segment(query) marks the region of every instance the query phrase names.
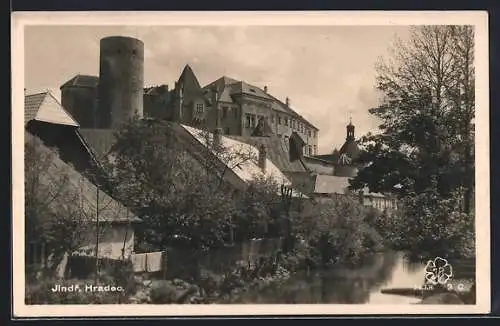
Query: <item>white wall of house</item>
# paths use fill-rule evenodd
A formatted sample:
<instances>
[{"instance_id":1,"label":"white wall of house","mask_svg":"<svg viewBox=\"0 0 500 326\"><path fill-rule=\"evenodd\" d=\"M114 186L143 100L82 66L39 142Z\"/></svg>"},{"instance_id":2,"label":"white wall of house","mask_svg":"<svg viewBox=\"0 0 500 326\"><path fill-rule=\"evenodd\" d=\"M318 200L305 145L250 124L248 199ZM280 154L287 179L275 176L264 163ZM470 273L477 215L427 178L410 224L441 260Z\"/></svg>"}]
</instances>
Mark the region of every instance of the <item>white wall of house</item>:
<instances>
[{"instance_id":1,"label":"white wall of house","mask_svg":"<svg viewBox=\"0 0 500 326\"><path fill-rule=\"evenodd\" d=\"M98 256L101 258L122 259L122 250L124 250L124 255L126 259L134 252L134 230L131 225L123 224L108 224L106 225L100 226L98 249ZM85 243L89 244L82 247L82 250L87 251L91 251L95 256L96 238L96 232L94 228L87 234Z\"/></svg>"}]
</instances>

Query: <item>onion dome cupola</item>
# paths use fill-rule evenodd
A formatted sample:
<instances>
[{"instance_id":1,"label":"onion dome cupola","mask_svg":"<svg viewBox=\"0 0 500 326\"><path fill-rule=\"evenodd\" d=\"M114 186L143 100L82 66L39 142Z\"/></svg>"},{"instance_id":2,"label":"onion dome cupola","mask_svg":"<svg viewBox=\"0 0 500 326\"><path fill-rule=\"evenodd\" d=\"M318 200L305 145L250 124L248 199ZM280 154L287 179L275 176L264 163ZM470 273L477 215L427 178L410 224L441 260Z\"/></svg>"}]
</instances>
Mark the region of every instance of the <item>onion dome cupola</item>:
<instances>
[{"instance_id":1,"label":"onion dome cupola","mask_svg":"<svg viewBox=\"0 0 500 326\"><path fill-rule=\"evenodd\" d=\"M355 137L354 131L356 126L352 125L352 119L346 127L346 140L342 147L340 148L339 153L338 163L345 165L351 164L353 160L355 160L359 156L360 152L359 148L356 142Z\"/></svg>"},{"instance_id":2,"label":"onion dome cupola","mask_svg":"<svg viewBox=\"0 0 500 326\"><path fill-rule=\"evenodd\" d=\"M353 161L360 155L360 150L356 142L354 132L355 128L351 120L346 128L347 133L345 142L338 152L337 157L337 161L335 166L334 173L337 176L350 177L354 177L357 173L357 168Z\"/></svg>"}]
</instances>

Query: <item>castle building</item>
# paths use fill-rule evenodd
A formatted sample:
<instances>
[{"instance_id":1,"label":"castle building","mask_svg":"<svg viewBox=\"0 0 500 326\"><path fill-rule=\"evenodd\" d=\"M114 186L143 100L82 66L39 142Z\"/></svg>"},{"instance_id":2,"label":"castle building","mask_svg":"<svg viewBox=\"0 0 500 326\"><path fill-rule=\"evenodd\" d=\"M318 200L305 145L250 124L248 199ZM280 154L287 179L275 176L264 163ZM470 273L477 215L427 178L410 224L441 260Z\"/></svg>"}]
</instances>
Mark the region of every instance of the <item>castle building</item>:
<instances>
[{"instance_id":1,"label":"castle building","mask_svg":"<svg viewBox=\"0 0 500 326\"><path fill-rule=\"evenodd\" d=\"M307 156L318 155L318 129L292 109L288 97L284 103L270 94L267 85L262 89L253 85L224 76L205 86L201 86L192 68L187 64L183 70L173 89L169 89L168 85L144 88L142 93L136 89L132 94L137 102L139 94L142 98L143 107L139 108L145 117L152 117L172 121L199 128L206 128L211 130L215 127L214 115L209 113L216 107L220 111L220 124L223 134L248 137L254 135L260 120L264 120L262 125L266 132L270 132L287 142L294 131L304 142L303 153ZM109 117L98 116L98 106L105 107L110 106L102 104L107 93L102 91L102 74L109 75L101 62L101 77L77 75L61 86L62 105L78 120L82 128L104 128ZM127 76L133 77L140 74L140 65L136 63L127 69L125 63L135 62L132 59L123 60L122 71L132 70ZM129 94L130 87L124 87L122 92ZM141 59L138 51L137 60ZM114 56L119 55L115 50Z\"/></svg>"},{"instance_id":2,"label":"castle building","mask_svg":"<svg viewBox=\"0 0 500 326\"><path fill-rule=\"evenodd\" d=\"M166 128L172 128L189 143L196 143L190 130L205 130L212 134L213 139L231 143L247 144L266 157L253 165L274 166L283 174L280 178L304 194L315 196L343 195L347 193L348 180L356 175L359 167L354 163L360 152L355 137L355 128L351 120L346 127L346 139L340 151L327 155L318 155L318 144L319 130L294 110L288 97L284 102L271 95L267 86L260 88L243 81L223 76L204 86L200 84L192 68L186 65L171 90L167 84L144 88L144 44L140 41L129 37L112 36L101 40L99 77L77 75L61 86L62 104L80 125L79 132L98 160L108 154L114 143L114 131L129 118L136 116L166 122ZM371 194L365 191L361 200L367 203L369 197L386 198L380 194ZM243 179L235 173L234 184L244 184ZM194 156L202 149L192 147Z\"/></svg>"}]
</instances>

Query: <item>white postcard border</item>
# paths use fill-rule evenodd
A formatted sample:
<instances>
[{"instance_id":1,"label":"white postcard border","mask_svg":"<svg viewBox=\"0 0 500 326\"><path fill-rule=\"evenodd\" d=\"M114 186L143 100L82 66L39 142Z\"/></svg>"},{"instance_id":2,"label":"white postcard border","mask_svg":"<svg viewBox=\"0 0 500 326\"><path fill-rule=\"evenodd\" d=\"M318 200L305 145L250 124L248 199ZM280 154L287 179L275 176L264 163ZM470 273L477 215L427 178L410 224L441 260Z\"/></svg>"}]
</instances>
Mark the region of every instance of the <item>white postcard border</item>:
<instances>
[{"instance_id":1,"label":"white postcard border","mask_svg":"<svg viewBox=\"0 0 500 326\"><path fill-rule=\"evenodd\" d=\"M482 11L468 11L386 12L382 11L302 12L282 12L16 12L12 14L12 182L13 213L12 217L13 253L13 316L18 317L38 317L151 316L290 315L341 315L390 314L459 314L488 313L490 309L490 236L489 114L488 19L487 13ZM24 150L23 115L24 97L24 27L30 25L178 25L182 26L203 25L266 25L271 26L304 25L423 25L453 24L474 26L476 39L476 119L475 153L476 157L476 261L477 301L476 305L343 305L336 304L252 305L88 305L24 305L25 284L24 261Z\"/></svg>"}]
</instances>

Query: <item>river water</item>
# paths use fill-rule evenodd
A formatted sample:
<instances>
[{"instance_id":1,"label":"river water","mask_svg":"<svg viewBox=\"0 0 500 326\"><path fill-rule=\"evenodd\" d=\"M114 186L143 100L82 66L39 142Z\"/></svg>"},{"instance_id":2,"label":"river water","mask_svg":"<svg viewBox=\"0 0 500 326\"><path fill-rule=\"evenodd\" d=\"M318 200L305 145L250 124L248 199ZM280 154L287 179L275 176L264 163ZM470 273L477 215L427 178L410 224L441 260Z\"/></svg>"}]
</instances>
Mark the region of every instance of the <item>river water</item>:
<instances>
[{"instance_id":1,"label":"river water","mask_svg":"<svg viewBox=\"0 0 500 326\"><path fill-rule=\"evenodd\" d=\"M293 303L302 304L322 303L343 304L407 304L418 303L422 299L398 295L382 294L380 290L390 288L413 288L422 286L425 274L425 261L412 261L401 253L390 252L371 256L364 259L361 267L354 268L345 266L339 266L325 270L306 272L299 272L293 275L283 283L272 285L256 292L250 292L243 295L237 302L242 303L273 304L289 304Z\"/></svg>"}]
</instances>

